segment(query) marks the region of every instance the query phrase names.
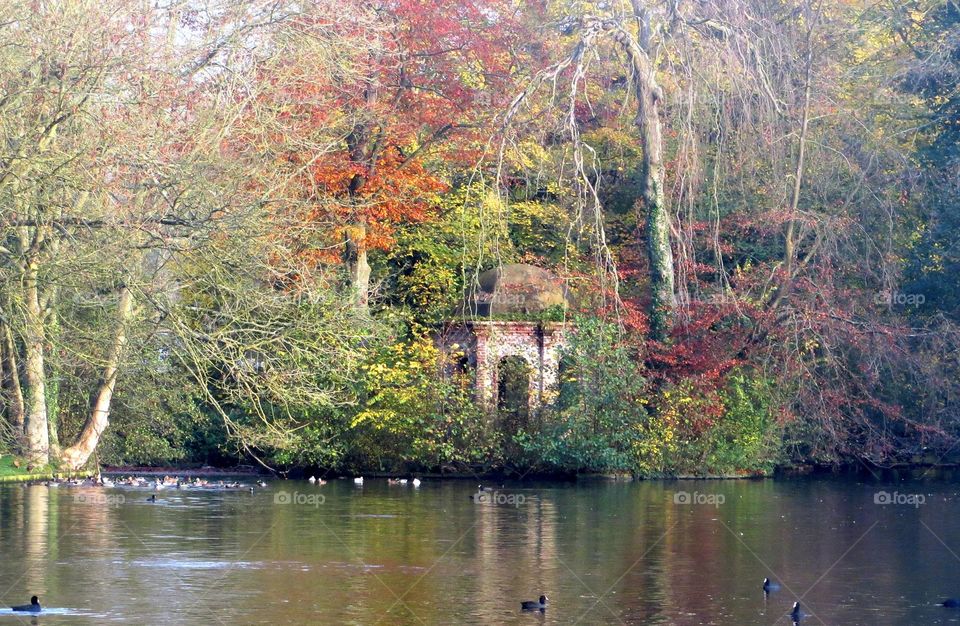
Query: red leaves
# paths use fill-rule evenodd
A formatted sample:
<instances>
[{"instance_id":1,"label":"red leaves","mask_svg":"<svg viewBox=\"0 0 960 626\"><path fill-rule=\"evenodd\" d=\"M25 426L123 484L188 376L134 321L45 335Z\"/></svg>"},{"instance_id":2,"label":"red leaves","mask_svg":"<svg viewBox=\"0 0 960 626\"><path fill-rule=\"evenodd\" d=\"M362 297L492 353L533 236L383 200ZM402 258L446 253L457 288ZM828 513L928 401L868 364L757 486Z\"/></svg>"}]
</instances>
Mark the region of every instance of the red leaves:
<instances>
[{"instance_id":1,"label":"red leaves","mask_svg":"<svg viewBox=\"0 0 960 626\"><path fill-rule=\"evenodd\" d=\"M484 120L490 116L494 99L511 90L503 86L512 69L511 47L523 32L513 20L513 9L507 0L394 0L371 10L348 3L302 20L301 29L344 43L343 62L334 67L311 67L309 58L289 68L289 76L265 97L275 100L285 132L281 143L291 145L311 144L310 138L335 123L344 129L339 144L321 154L293 152L287 155L290 163L309 164L301 179L302 198L315 206L302 219L339 225L364 224L366 248L387 248L392 245L392 233L397 224L429 220L435 195L448 188L441 175L427 166L425 160L440 157L445 166L463 164L476 157ZM334 229L326 246L335 246L341 235Z\"/></svg>"},{"instance_id":2,"label":"red leaves","mask_svg":"<svg viewBox=\"0 0 960 626\"><path fill-rule=\"evenodd\" d=\"M347 151L341 151L317 160L310 169L310 181L314 196L336 197L343 201L331 205L339 209L338 214L330 214L330 203L317 203L318 211L307 217L314 220L330 219L343 223L361 221L367 224L366 244L368 248L386 249L391 245L394 225L404 222L420 222L431 218L431 196L447 189L446 184L426 170L420 162L404 160L400 149L391 145L371 167L353 161ZM355 183L359 178L363 184Z\"/></svg>"}]
</instances>

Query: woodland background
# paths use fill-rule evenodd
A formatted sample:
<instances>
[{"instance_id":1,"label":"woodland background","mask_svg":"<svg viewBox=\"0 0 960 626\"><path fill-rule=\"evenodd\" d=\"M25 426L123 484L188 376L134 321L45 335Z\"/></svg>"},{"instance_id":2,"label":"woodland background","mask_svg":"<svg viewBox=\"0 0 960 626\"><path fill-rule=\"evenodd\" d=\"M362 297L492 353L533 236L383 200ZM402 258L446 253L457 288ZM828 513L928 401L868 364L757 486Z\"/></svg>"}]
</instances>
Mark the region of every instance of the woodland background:
<instances>
[{"instance_id":1,"label":"woodland background","mask_svg":"<svg viewBox=\"0 0 960 626\"><path fill-rule=\"evenodd\" d=\"M628 471L643 475L758 472L805 464L949 462L960 433L960 246L960 5L954 0L387 0L114 0L0 1L0 451L68 469L91 463L258 463L282 469ZM513 262L533 263L557 273L577 297L559 318L576 323L557 407L533 419L489 421L472 402L469 374L447 376L432 337L482 270Z\"/></svg>"}]
</instances>

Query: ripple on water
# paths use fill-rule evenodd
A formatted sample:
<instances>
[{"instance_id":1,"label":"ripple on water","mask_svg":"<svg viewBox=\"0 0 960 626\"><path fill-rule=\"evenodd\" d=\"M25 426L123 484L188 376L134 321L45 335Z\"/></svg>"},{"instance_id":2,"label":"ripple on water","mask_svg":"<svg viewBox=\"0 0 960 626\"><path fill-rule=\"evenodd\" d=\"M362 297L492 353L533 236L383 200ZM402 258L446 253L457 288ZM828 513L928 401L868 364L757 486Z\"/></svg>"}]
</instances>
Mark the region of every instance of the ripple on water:
<instances>
[{"instance_id":1,"label":"ripple on water","mask_svg":"<svg viewBox=\"0 0 960 626\"><path fill-rule=\"evenodd\" d=\"M263 569L263 562L216 560L187 559L179 558L153 558L151 559L138 559L127 563L137 567L168 569L184 569L188 570L207 569ZM126 563L123 561L114 561L119 564Z\"/></svg>"},{"instance_id":2,"label":"ripple on water","mask_svg":"<svg viewBox=\"0 0 960 626\"><path fill-rule=\"evenodd\" d=\"M44 606L41 613L37 614L24 612L16 612L8 608L0 608L0 617L8 616L21 619L31 617L40 618L46 616L75 616L101 619L110 619L111 615L81 609L56 607L48 607Z\"/></svg>"},{"instance_id":3,"label":"ripple on water","mask_svg":"<svg viewBox=\"0 0 960 626\"><path fill-rule=\"evenodd\" d=\"M205 560L201 559L166 558L168 559L141 559L128 562L124 560L112 560L111 563L117 565L130 565L138 567L165 569L206 570L229 569L260 570L290 570L309 571L312 567L306 563L298 561L232 561L209 559Z\"/></svg>"}]
</instances>

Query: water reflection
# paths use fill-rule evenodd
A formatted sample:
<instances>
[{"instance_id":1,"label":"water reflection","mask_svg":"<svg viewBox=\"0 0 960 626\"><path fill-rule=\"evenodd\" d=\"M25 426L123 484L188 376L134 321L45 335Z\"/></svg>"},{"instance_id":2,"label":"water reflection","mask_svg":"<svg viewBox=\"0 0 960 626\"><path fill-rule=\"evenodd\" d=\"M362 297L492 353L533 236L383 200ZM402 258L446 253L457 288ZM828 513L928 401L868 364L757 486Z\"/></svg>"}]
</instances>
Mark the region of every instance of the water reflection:
<instances>
[{"instance_id":1,"label":"water reflection","mask_svg":"<svg viewBox=\"0 0 960 626\"><path fill-rule=\"evenodd\" d=\"M498 623L789 624L791 603L799 598L810 616L801 623L911 625L960 623L960 612L933 605L960 590L954 574L960 564L960 531L956 515L960 498L948 481L868 483L849 479L733 482L669 482L507 485L502 493L518 496L509 504L470 501L473 485L455 481L426 483L417 491L368 479L362 490L343 480L324 486L278 482L256 493L163 491L155 504L146 502L147 491L9 486L0 487L0 597L4 606L38 594L49 609L39 619L44 624L138 621L145 623L428 623ZM879 505L873 500L879 489L924 495L923 506ZM545 613L521 614L518 602L545 594L551 601ZM782 582L782 589L765 595L761 586L764 576ZM325 498L278 501L279 492ZM707 497L688 503L677 502L677 492ZM0 625L12 615L0 610Z\"/></svg>"}]
</instances>

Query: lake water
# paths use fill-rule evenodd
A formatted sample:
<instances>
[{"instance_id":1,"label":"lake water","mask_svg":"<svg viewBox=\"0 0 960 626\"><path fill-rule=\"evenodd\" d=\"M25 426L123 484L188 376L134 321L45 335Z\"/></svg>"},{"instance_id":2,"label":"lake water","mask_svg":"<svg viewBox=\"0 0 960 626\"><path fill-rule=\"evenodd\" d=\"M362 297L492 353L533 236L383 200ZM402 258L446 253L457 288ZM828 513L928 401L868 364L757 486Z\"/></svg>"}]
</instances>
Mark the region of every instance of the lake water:
<instances>
[{"instance_id":1,"label":"lake water","mask_svg":"<svg viewBox=\"0 0 960 626\"><path fill-rule=\"evenodd\" d=\"M349 480L332 480L322 487L294 481L276 481L254 493L162 490L153 504L146 501L149 491L33 486L0 486L0 604L6 606L39 595L46 610L37 618L0 611L0 624L285 624L792 624L787 612L798 597L809 614L801 624L874 625L960 624L960 611L934 605L948 595L960 595L960 495L950 480L891 482L833 478L744 481L509 483L479 504L469 500L477 485L467 481L426 481L417 489L368 478L362 488ZM544 594L551 599L546 612L521 613L518 602ZM765 575L783 582L782 589L765 597L760 586Z\"/></svg>"}]
</instances>

